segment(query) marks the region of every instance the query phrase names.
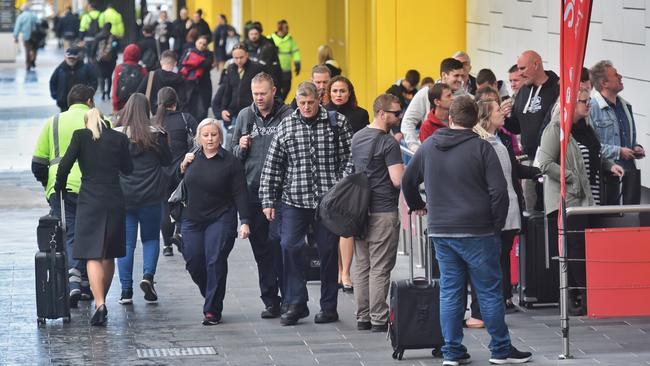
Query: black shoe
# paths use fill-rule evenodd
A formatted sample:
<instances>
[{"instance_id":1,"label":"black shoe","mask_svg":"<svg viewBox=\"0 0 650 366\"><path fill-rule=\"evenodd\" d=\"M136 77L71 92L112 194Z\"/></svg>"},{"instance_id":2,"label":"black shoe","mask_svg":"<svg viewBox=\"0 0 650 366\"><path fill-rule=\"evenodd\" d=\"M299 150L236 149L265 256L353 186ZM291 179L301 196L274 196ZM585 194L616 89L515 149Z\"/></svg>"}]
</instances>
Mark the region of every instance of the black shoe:
<instances>
[{"instance_id":1,"label":"black shoe","mask_svg":"<svg viewBox=\"0 0 650 366\"><path fill-rule=\"evenodd\" d=\"M297 323L299 319L309 316L309 309L306 304L291 304L287 306L287 311L281 315L281 319L280 321L282 325L293 325Z\"/></svg>"},{"instance_id":2,"label":"black shoe","mask_svg":"<svg viewBox=\"0 0 650 366\"><path fill-rule=\"evenodd\" d=\"M82 281L81 288L81 294L80 301L90 301L94 299L94 297L87 281Z\"/></svg>"},{"instance_id":3,"label":"black shoe","mask_svg":"<svg viewBox=\"0 0 650 366\"><path fill-rule=\"evenodd\" d=\"M507 314L511 314L517 312L518 310L514 303L513 303L510 299L505 302L505 313Z\"/></svg>"},{"instance_id":4,"label":"black shoe","mask_svg":"<svg viewBox=\"0 0 650 366\"><path fill-rule=\"evenodd\" d=\"M173 256L173 247L170 245L165 245L163 248L163 256Z\"/></svg>"},{"instance_id":5,"label":"black shoe","mask_svg":"<svg viewBox=\"0 0 650 366\"><path fill-rule=\"evenodd\" d=\"M178 253L182 253L183 249L183 243L181 234L175 233L172 237L170 241L171 244L176 245Z\"/></svg>"},{"instance_id":6,"label":"black shoe","mask_svg":"<svg viewBox=\"0 0 650 366\"><path fill-rule=\"evenodd\" d=\"M354 291L354 289L352 285L344 284L342 286L342 291L345 293L353 293Z\"/></svg>"},{"instance_id":7,"label":"black shoe","mask_svg":"<svg viewBox=\"0 0 650 366\"><path fill-rule=\"evenodd\" d=\"M371 322L369 321L358 321L357 324L357 330L363 331L366 330L370 330L372 327Z\"/></svg>"},{"instance_id":8,"label":"black shoe","mask_svg":"<svg viewBox=\"0 0 650 366\"><path fill-rule=\"evenodd\" d=\"M107 320L107 309L105 305L105 303L98 308L96 310L91 319L90 324L93 326L104 326Z\"/></svg>"},{"instance_id":9,"label":"black shoe","mask_svg":"<svg viewBox=\"0 0 650 366\"><path fill-rule=\"evenodd\" d=\"M511 346L510 353L506 357L502 358L490 358L489 361L492 364L502 365L503 364L519 364L528 362L532 357L532 353L528 352L522 352L518 350L513 346Z\"/></svg>"},{"instance_id":10,"label":"black shoe","mask_svg":"<svg viewBox=\"0 0 650 366\"><path fill-rule=\"evenodd\" d=\"M118 300L118 303L124 305L128 305L133 304L133 291L131 290L122 290L120 300Z\"/></svg>"},{"instance_id":11,"label":"black shoe","mask_svg":"<svg viewBox=\"0 0 650 366\"><path fill-rule=\"evenodd\" d=\"M69 297L69 304L70 308L78 308L78 303L81 297L81 290L78 288L74 288L70 290Z\"/></svg>"},{"instance_id":12,"label":"black shoe","mask_svg":"<svg viewBox=\"0 0 650 366\"><path fill-rule=\"evenodd\" d=\"M145 300L150 301L157 301L158 299L157 294L154 287L154 283L153 276L149 275L145 275L140 283L140 287L144 292L144 296Z\"/></svg>"},{"instance_id":13,"label":"black shoe","mask_svg":"<svg viewBox=\"0 0 650 366\"><path fill-rule=\"evenodd\" d=\"M285 314L288 310L288 306L290 305L283 303L282 303L280 307L280 312L281 314Z\"/></svg>"},{"instance_id":14,"label":"black shoe","mask_svg":"<svg viewBox=\"0 0 650 366\"><path fill-rule=\"evenodd\" d=\"M217 325L220 321L221 317L214 313L208 312L204 314L204 318L202 322L202 324L206 326Z\"/></svg>"},{"instance_id":15,"label":"black shoe","mask_svg":"<svg viewBox=\"0 0 650 366\"><path fill-rule=\"evenodd\" d=\"M444 360L442 364L444 366L456 366L470 363L471 361L471 356L467 353L465 353L457 359L451 360Z\"/></svg>"},{"instance_id":16,"label":"black shoe","mask_svg":"<svg viewBox=\"0 0 650 366\"><path fill-rule=\"evenodd\" d=\"M334 322L339 320L339 317L337 312L336 311L332 312L320 311L319 313L315 315L314 320L314 322L318 324L329 323Z\"/></svg>"},{"instance_id":17,"label":"black shoe","mask_svg":"<svg viewBox=\"0 0 650 366\"><path fill-rule=\"evenodd\" d=\"M371 330L371 332L376 333L384 333L388 331L388 324L383 324L379 325L377 324L373 324Z\"/></svg>"},{"instance_id":18,"label":"black shoe","mask_svg":"<svg viewBox=\"0 0 650 366\"><path fill-rule=\"evenodd\" d=\"M261 318L264 319L270 319L279 317L281 314L280 312L281 310L279 305L273 305L275 306L271 306L264 308L266 309L261 312Z\"/></svg>"}]
</instances>

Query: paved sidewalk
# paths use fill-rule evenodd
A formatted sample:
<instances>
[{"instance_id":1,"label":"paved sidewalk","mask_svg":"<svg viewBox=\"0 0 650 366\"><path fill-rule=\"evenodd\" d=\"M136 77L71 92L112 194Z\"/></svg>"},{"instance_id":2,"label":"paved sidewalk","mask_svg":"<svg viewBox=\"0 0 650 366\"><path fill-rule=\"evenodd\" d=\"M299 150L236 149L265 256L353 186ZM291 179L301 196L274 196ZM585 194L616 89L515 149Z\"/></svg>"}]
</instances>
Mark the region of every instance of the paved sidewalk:
<instances>
[{"instance_id":1,"label":"paved sidewalk","mask_svg":"<svg viewBox=\"0 0 650 366\"><path fill-rule=\"evenodd\" d=\"M38 218L47 212L41 189L29 172L31 153L36 136L46 117L58 111L49 97L46 84L49 74L60 58L60 52L49 49L38 58L38 82L30 86L21 65L0 64L0 218L0 232L3 238L0 248L0 365L205 365L439 365L441 360L432 358L429 350L406 351L403 361L392 361L390 345L385 335L356 331L353 296L341 293L339 297L340 321L332 324L315 325L312 317L318 310L319 284L309 283L311 316L294 327L282 327L277 320L262 320L259 316L262 306L257 285L256 267L248 241L238 240L229 260L230 271L222 324L211 327L201 326L202 297L186 272L182 256L160 257L156 280L160 300L155 304L147 304L136 288L134 306L121 306L117 302L120 292L117 276L108 297L109 322L106 328L89 327L91 304L82 302L79 309L73 311L71 324L64 324L61 320L51 321L44 327L37 327L34 294L34 254L36 250L35 230ZM577 359L558 361L561 345L557 308L520 311L507 317L515 347L534 352L533 365L650 365L650 318L603 319L571 319L572 350ZM476 365L487 365L489 338L484 330L466 330L465 343ZM407 257L399 256L393 279L405 278L408 270ZM136 253L135 279L142 270L141 251L139 246Z\"/></svg>"}]
</instances>

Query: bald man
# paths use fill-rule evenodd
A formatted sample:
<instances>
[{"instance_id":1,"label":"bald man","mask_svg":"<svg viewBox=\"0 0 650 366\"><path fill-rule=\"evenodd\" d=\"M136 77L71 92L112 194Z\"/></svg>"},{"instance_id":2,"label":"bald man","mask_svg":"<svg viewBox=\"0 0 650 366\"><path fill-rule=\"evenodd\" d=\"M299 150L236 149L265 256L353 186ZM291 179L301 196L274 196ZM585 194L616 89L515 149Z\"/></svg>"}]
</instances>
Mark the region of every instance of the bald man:
<instances>
[{"instance_id":1,"label":"bald man","mask_svg":"<svg viewBox=\"0 0 650 366\"><path fill-rule=\"evenodd\" d=\"M521 134L521 142L524 152L528 157L530 164L534 158L540 141L541 131L545 117L551 110L559 95L559 78L553 71L544 70L541 56L533 50L526 50L517 58L517 65L523 86L519 90L515 99L511 116L506 119L505 127L510 131L517 134ZM541 188L532 181L524 184L524 193L527 211L535 210L543 211L543 201L537 199L538 194L541 198Z\"/></svg>"}]
</instances>

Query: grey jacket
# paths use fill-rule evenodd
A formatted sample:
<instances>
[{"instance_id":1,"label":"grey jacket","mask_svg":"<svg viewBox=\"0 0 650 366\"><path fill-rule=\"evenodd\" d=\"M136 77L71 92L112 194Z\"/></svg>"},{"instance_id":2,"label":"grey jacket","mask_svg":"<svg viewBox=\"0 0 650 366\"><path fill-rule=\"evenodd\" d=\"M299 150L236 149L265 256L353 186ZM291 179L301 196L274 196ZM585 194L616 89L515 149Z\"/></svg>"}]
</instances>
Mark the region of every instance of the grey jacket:
<instances>
[{"instance_id":1,"label":"grey jacket","mask_svg":"<svg viewBox=\"0 0 650 366\"><path fill-rule=\"evenodd\" d=\"M242 162L244 166L247 184L249 191L249 200L259 202L258 193L262 168L273 137L281 121L292 113L292 109L287 105L276 99L271 113L265 121L259 114L259 110L254 103L239 112L236 121L236 125L233 132L231 143L231 149L233 154ZM251 135L252 141L247 149L241 149L239 145L240 138L244 135Z\"/></svg>"},{"instance_id":2,"label":"grey jacket","mask_svg":"<svg viewBox=\"0 0 650 366\"><path fill-rule=\"evenodd\" d=\"M535 159L546 180L544 186L544 203L546 214L559 210L560 184L560 123L559 108L556 108L547 127L543 131L539 148ZM566 207L577 207L590 206L595 205L584 161L576 140L571 136L567 148L567 154L565 166L567 188ZM604 169L610 170L614 163L610 160L603 159Z\"/></svg>"}]
</instances>

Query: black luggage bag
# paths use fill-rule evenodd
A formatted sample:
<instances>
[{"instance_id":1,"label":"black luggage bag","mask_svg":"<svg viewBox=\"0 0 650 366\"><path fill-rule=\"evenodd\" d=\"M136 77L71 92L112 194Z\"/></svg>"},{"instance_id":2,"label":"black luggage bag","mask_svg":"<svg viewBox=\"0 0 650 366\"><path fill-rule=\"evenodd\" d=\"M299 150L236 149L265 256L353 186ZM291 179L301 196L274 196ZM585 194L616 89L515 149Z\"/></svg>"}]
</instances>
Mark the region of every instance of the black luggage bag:
<instances>
[{"instance_id":1,"label":"black luggage bag","mask_svg":"<svg viewBox=\"0 0 650 366\"><path fill-rule=\"evenodd\" d=\"M401 360L406 349L420 349L431 348L433 357L442 357L441 347L445 344L441 329L440 320L440 288L437 280L432 279L432 259L429 242L427 242L425 253L426 259L426 276L414 278L413 273L413 255L410 256L410 278L391 282L389 294L390 301L389 324L389 335L393 351L392 358ZM414 253L412 240L410 240L411 254ZM411 227L411 219L409 214L409 227Z\"/></svg>"},{"instance_id":2,"label":"black luggage bag","mask_svg":"<svg viewBox=\"0 0 650 366\"><path fill-rule=\"evenodd\" d=\"M558 225L554 222L548 222L542 212L524 213L524 220L521 225L526 230L520 235L519 244L519 304L531 309L534 304L554 304L559 302L559 262L552 258L558 255L557 246L549 245L548 234L548 225Z\"/></svg>"},{"instance_id":3,"label":"black luggage bag","mask_svg":"<svg viewBox=\"0 0 650 366\"><path fill-rule=\"evenodd\" d=\"M39 251L35 256L35 270L37 317L38 324L45 324L47 319L56 319L63 318L64 322L70 322L69 292L67 262L65 251L65 214L61 214L61 219L56 218L50 214L42 217L39 221L37 232ZM65 205L61 198L61 212L65 213ZM47 239L47 243L41 241Z\"/></svg>"}]
</instances>

